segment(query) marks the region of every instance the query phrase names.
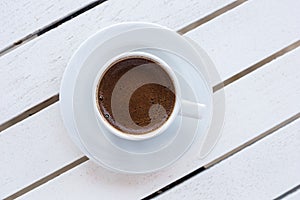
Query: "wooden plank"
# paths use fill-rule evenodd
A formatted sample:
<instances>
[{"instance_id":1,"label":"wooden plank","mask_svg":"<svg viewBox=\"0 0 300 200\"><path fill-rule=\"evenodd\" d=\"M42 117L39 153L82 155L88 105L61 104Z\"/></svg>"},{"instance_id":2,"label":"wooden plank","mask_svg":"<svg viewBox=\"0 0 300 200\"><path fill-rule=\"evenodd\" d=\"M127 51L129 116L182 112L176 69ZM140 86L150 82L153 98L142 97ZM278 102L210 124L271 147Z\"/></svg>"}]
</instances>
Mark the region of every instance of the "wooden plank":
<instances>
[{"instance_id":1,"label":"wooden plank","mask_svg":"<svg viewBox=\"0 0 300 200\"><path fill-rule=\"evenodd\" d=\"M76 146L75 146L67 135L60 116L58 102L38 114L33 118L28 118L18 125L18 127L9 129L0 134L0 158L1 162L0 169L0 174L2 175L0 183L0 199L15 191L19 188L33 181L33 176L37 178L66 164L67 158L78 159L83 155Z\"/></svg>"},{"instance_id":2,"label":"wooden plank","mask_svg":"<svg viewBox=\"0 0 300 200\"><path fill-rule=\"evenodd\" d=\"M289 0L285 1L272 1L265 0L261 1L251 1L213 20L188 33L187 36L191 37L205 49L215 63L219 72L224 80L243 70L244 67L255 63L279 49L299 39L300 31L300 1Z\"/></svg>"},{"instance_id":3,"label":"wooden plank","mask_svg":"<svg viewBox=\"0 0 300 200\"><path fill-rule=\"evenodd\" d=\"M13 1L9 0L2 0L0 3L0 19L0 50L9 45L45 26L65 16L74 11L79 9L96 0L79 0L75 1L71 0L51 0L47 1L31 0Z\"/></svg>"},{"instance_id":4,"label":"wooden plank","mask_svg":"<svg viewBox=\"0 0 300 200\"><path fill-rule=\"evenodd\" d=\"M296 113L300 111L300 105L297 103L300 98L299 72L298 67L300 64L300 47L284 56L230 85L225 88L226 98L226 120L222 135L217 145L209 156L204 159L199 159L199 153L198 144L194 144L188 153L173 166L158 172L144 175L121 175L107 171L101 167L97 166L90 161L86 162L45 184L29 193L27 197L67 198L100 197L98 195L116 199L125 197L124 193L128 199L135 199L144 197L159 189L173 181L198 168L211 162L241 145ZM17 182L23 179L23 173L5 173L0 170L0 175L4 181L1 184L1 188L16 185L22 185ZM13 164L13 161L25 159L32 162L26 162L33 168L40 162L45 163L35 158L35 153L33 150L26 159L12 149L9 154L12 157L10 162L5 160L2 162L7 164L5 168ZM52 133L61 131L59 127L55 126L48 127L44 129L42 123L49 123L40 116L36 115L26 120L39 121L40 132L47 134L50 140ZM36 174L30 174L32 182L23 183L24 187L45 176L51 173L56 169L63 166L58 166L46 174L42 171L39 176ZM23 130L22 125L17 125L3 132L3 135L12 135L7 132L19 132ZM66 165L78 158L72 152L68 155L63 154ZM62 142L55 145L63 145L63 147L57 147L52 151L59 151L56 155L61 151L60 148L70 148L67 144L71 141ZM58 159L50 153L47 158L49 163ZM22 134L18 134L15 138L15 144L18 145L18 138L22 137ZM28 126L27 132L33 132L34 126ZM42 145L48 141L41 142L36 140L35 145ZM50 111L42 111L43 116L48 116ZM31 145L26 145L29 149L34 148L39 149ZM0 140L4 144L7 140ZM273 111L277 111L275 115ZM7 179L12 181L8 182Z\"/></svg>"},{"instance_id":5,"label":"wooden plank","mask_svg":"<svg viewBox=\"0 0 300 200\"><path fill-rule=\"evenodd\" d=\"M246 148L236 155L229 158L217 165L192 178L180 185L172 189L158 197L159 200L168 199L195 199L196 196L199 199L273 199L293 186L299 183L300 177L299 171L300 167L299 153L300 151L300 118L291 124L275 132L271 135Z\"/></svg>"},{"instance_id":6,"label":"wooden plank","mask_svg":"<svg viewBox=\"0 0 300 200\"><path fill-rule=\"evenodd\" d=\"M126 1L116 1L112 0L89 11L84 14L79 16L68 22L11 52L0 58L0 90L2 94L0 101L0 108L1 112L0 119L0 124L8 120L31 107L58 93L61 78L64 70L70 57L82 42L89 36L104 27L118 22L129 21L140 21L155 22L177 30L191 22L205 16L234 0L202 1L194 0L182 1L178 0L172 1L142 1L138 0Z\"/></svg>"}]
</instances>

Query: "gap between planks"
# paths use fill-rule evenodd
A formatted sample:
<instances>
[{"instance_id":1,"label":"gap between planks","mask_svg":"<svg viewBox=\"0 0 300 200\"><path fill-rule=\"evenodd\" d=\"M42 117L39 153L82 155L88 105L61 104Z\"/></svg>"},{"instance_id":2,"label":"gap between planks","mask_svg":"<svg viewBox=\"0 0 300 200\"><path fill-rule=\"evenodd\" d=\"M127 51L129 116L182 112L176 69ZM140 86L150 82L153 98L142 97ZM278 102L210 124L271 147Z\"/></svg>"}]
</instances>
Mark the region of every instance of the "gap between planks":
<instances>
[{"instance_id":1,"label":"gap between planks","mask_svg":"<svg viewBox=\"0 0 300 200\"><path fill-rule=\"evenodd\" d=\"M26 43L55 28L70 20L99 5L108 0L97 0L93 2L73 12L72 12L64 17L53 22L24 37L10 45L1 50L0 51L0 57L21 46Z\"/></svg>"},{"instance_id":2,"label":"gap between planks","mask_svg":"<svg viewBox=\"0 0 300 200\"><path fill-rule=\"evenodd\" d=\"M275 200L280 200L285 198L292 194L298 190L300 190L300 184L296 186L284 193L274 199Z\"/></svg>"}]
</instances>

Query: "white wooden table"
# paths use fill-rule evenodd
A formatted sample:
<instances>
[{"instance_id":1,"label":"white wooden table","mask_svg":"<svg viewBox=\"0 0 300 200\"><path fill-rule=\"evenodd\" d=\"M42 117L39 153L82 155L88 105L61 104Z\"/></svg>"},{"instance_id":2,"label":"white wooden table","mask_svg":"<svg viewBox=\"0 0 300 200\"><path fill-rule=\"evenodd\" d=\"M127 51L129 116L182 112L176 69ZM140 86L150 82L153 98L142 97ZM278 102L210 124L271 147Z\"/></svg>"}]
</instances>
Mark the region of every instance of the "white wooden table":
<instances>
[{"instance_id":1,"label":"white wooden table","mask_svg":"<svg viewBox=\"0 0 300 200\"><path fill-rule=\"evenodd\" d=\"M125 1L109 0L105 2L90 0L23 0L19 1L3 0L0 3L0 124L0 198L47 199L193 199L270 199L275 198L300 199L300 33L300 0L252 0L248 1L218 0L157 0L149 1L135 0ZM59 111L59 87L63 72L70 57L82 42L89 36L105 26L124 21L142 21L158 23L176 30L198 42L212 58L225 84L226 106L226 117L223 133L217 145L205 159L200 159L197 155L188 153L174 165L159 172L143 175L121 175L105 170L86 158L71 141L63 125Z\"/></svg>"}]
</instances>

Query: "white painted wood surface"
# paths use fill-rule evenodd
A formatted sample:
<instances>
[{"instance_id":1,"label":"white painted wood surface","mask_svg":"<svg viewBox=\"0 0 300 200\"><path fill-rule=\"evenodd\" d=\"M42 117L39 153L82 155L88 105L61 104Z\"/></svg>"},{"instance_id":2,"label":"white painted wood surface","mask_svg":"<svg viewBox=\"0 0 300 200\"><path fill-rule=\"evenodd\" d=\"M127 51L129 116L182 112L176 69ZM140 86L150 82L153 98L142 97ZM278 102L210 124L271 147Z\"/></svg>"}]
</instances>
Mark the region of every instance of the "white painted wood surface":
<instances>
[{"instance_id":1,"label":"white painted wood surface","mask_svg":"<svg viewBox=\"0 0 300 200\"><path fill-rule=\"evenodd\" d=\"M199 199L208 199L212 200L225 199L241 199L245 200L260 199L273 199L290 189L290 187L299 183L300 177L299 168L300 170L300 161L299 157L300 149L300 118L298 120L275 132L271 135L246 148L236 155L229 158L217 165L201 173L158 197L159 200L166 200L170 199L175 200L190 199L188 200Z\"/></svg>"},{"instance_id":2,"label":"white painted wood surface","mask_svg":"<svg viewBox=\"0 0 300 200\"><path fill-rule=\"evenodd\" d=\"M44 37L43 36L6 56L0 59L0 77L4 77L0 80L0 90L6 94L0 101L0 108L3 114L0 117L0 123L5 121L49 97L57 93L62 75L69 58L82 41L92 33L104 26L119 21L135 20L132 16L127 13L132 11L129 9L119 13L119 16L110 10L100 7L91 11L84 16L81 16L58 28ZM252 1L244 4L221 17L215 19L187 35L197 41L212 56L223 79L233 75L252 64L297 40L300 33L300 17L296 19L298 12L288 8L281 9L283 2L277 1L270 5L268 0L262 1ZM155 22L159 22L164 25L177 29L183 25L183 20L179 21L178 18L179 14L186 15L188 9L194 12L184 23L185 24L196 19L197 13L201 10L204 15L212 12L212 7L205 12L201 6L194 2L194 9L187 8L183 12L180 3L170 10L175 15L166 19L166 15L159 15L151 12L144 15L140 16L140 20ZM290 25L283 31L281 26L274 26L277 24L283 24L282 18L288 21ZM168 6L169 5L153 4L153 9L162 14L163 10L156 10L159 8ZM289 6L293 8L297 6L299 1L289 0ZM265 34L255 34L257 26L260 32L265 32ZM139 5L141 9L145 9L145 4ZM104 19L102 15L110 17L110 19ZM117 20L111 16L118 16ZM175 8L181 8L177 12ZM253 22L248 24L249 19ZM18 86L18 91L14 89ZM265 11L268 6L268 12ZM254 12L256 17L252 16ZM13 71L17 72L12 75ZM8 72L10 76L6 76ZM14 79L9 78L13 76Z\"/></svg>"},{"instance_id":3,"label":"white painted wood surface","mask_svg":"<svg viewBox=\"0 0 300 200\"><path fill-rule=\"evenodd\" d=\"M71 13L96 0L49 0L45 1L35 0L1 0L0 3L0 50L16 42L20 39L53 22Z\"/></svg>"},{"instance_id":4,"label":"white painted wood surface","mask_svg":"<svg viewBox=\"0 0 300 200\"><path fill-rule=\"evenodd\" d=\"M159 172L145 175L121 175L110 172L88 161L23 196L24 199L57 198L78 199L94 197L96 199L100 197L130 199L141 198L157 190L175 180L225 154L300 111L300 86L299 81L300 49L298 48L241 79L226 87L226 122L222 136L218 144L209 156L203 160L197 157L197 144L175 165ZM155 22L177 30L187 24L198 19L233 1L231 0L205 1L190 0L186 1L146 1L134 0L129 2L109 1L73 19L0 58L0 89L1 93L0 104L0 124L14 116L57 93L63 71L69 58L82 41L99 29L116 22L137 20ZM186 34L197 41L212 57L224 80L271 54L299 39L300 33L299 1L266 1L252 0ZM0 198L7 196L42 178L84 155L71 143L62 124L59 112L59 103L55 104L0 133ZM287 180L285 191L292 187ZM42 6L38 7L31 1L37 9L46 9Z\"/></svg>"},{"instance_id":5,"label":"white painted wood surface","mask_svg":"<svg viewBox=\"0 0 300 200\"><path fill-rule=\"evenodd\" d=\"M56 28L10 53L0 58L0 91L6 95L1 95L0 104L1 115L0 116L0 124L17 115L23 111L39 103L53 95L58 93L61 77L69 59L74 52L85 39L100 29L112 24L125 21L141 21L154 22L172 28L176 30L191 22L205 16L223 6L234 0L201 1L195 0L180 1L182 0L170 1L164 1L158 0L149 2L137 0L125 1L110 0L105 4L101 5Z\"/></svg>"},{"instance_id":6,"label":"white painted wood surface","mask_svg":"<svg viewBox=\"0 0 300 200\"><path fill-rule=\"evenodd\" d=\"M17 85L13 86L9 89L18 88L20 93L17 104L22 106L14 108L9 102L13 100L14 96L1 95L0 102L0 106L2 122L21 112L24 107L28 108L42 101L46 98L58 92L59 83L58 79L62 76L63 71L70 56L83 40L100 28L121 21L141 20L145 21L158 22L167 26L178 29L192 21L204 16L232 1L226 0L221 0L212 2L208 1L190 1L188 5L184 6L182 1L155 1L150 4L143 1L122 2L110 0L108 5L101 5L96 8L50 32L26 44L22 47L0 58L0 77L2 94L5 94L5 90L2 84L5 80ZM0 151L4 153L2 161L7 163L6 167L2 166L2 173L6 177L1 179L0 188L0 197L4 197L33 182L50 172L54 171L78 158L78 150L61 152L63 148L68 148L72 149L69 138L59 139L68 136L64 128L62 128L60 115L57 104L54 109L50 108L45 110L37 115L24 121L5 131L0 136L0 141L3 145ZM41 155L37 156L33 152L42 146L53 149L58 154L51 156L62 158L49 165L47 158L43 159ZM13 146L19 146L18 150L22 148L32 152L24 156L21 150L19 155ZM38 170L42 167L34 164L36 170L32 170L32 164L38 161L43 165L43 170ZM12 58L11 62L18 62L7 68L7 58ZM52 148L57 140L61 141L61 148ZM133 6L140 14L138 15L131 13ZM8 165L13 165L19 168L12 174L13 168ZM8 103L11 107L7 109L1 106ZM53 89L51 91L42 87L43 85ZM31 79L32 75L39 78L35 80ZM14 113L10 117L6 111ZM15 165L16 158L20 165ZM19 145L18 141L25 141ZM13 152L6 152L8 148ZM28 173L24 174L24 167ZM26 68L28 71L19 71ZM53 77L49 82L49 76ZM18 137L26 137L22 139L18 139ZM40 125L47 123L47 126ZM82 28L78 30L78 25ZM64 142L69 140L69 144ZM20 91L24 88L26 91ZM53 119L50 123L47 121ZM56 134L51 133L54 130ZM42 123L39 119L43 119ZM25 131L28 135L24 134Z\"/></svg>"},{"instance_id":7,"label":"white painted wood surface","mask_svg":"<svg viewBox=\"0 0 300 200\"><path fill-rule=\"evenodd\" d=\"M36 114L36 116L27 119L20 123L15 127L8 129L0 134L0 161L1 159L0 172L1 176L0 180L0 200L23 187L45 175L51 171L56 170L71 160L66 160L72 155L72 159L81 158L82 154L72 142L68 136L65 129L60 116L58 103L57 103L47 108L42 112Z\"/></svg>"},{"instance_id":8,"label":"white painted wood surface","mask_svg":"<svg viewBox=\"0 0 300 200\"><path fill-rule=\"evenodd\" d=\"M173 166L159 172L146 175L133 176L131 175L120 175L109 172L101 167L97 166L90 161L81 165L40 187L23 197L30 198L48 197L49 199L58 198L79 199L87 196L96 197L100 194L108 198L124 198L125 191L128 199L140 198L145 196L203 165L206 164L237 147L293 115L300 110L300 105L296 103L300 97L299 73L298 68L299 64L300 48L270 63L236 82L231 85L227 86L225 90L227 99L226 110L226 121L222 135L218 144L208 157L202 160L197 157L195 152L198 152L196 143L188 154ZM9 173L8 167L18 160L22 163L22 168L28 169L32 168L36 169L36 164L42 168L49 170L48 174L61 167L57 157L63 148L67 148L74 149L73 145L69 146L70 142L68 138L63 137L59 143L55 144L56 148L47 157L47 163L42 160L35 155L34 149L42 148L42 146L52 146L51 141L58 137L52 134L61 131L61 127L53 126L44 128L40 124L48 123L46 116L52 116L55 118L60 118L56 104L53 108L43 111L39 114L27 119L28 122L23 122L21 126L16 126L4 131L3 135L7 134L8 138L11 134L6 132L20 133L15 138L13 135L8 141L14 141L18 144L16 139L22 136L23 126L28 127L27 131L29 132L37 126L40 128L40 132L43 136L44 140L36 140L35 144L28 141L28 145L24 144L31 151L25 159L23 155L11 153L9 160L5 160L6 165L0 171L0 176L13 181L8 183L6 182L0 184L5 186L14 185L25 186L39 179L44 173L37 170L34 172L30 172L25 182L22 173L15 174ZM71 150L62 154L60 160L65 160L67 164L78 158L78 152ZM35 126L31 123L38 121ZM6 194L12 191L7 189ZM32 125L24 125L29 122ZM280 80L274 82L273 79ZM276 109L276 115L273 114ZM3 146L0 142L0 148ZM116 189L118 193L114 192Z\"/></svg>"},{"instance_id":9,"label":"white painted wood surface","mask_svg":"<svg viewBox=\"0 0 300 200\"><path fill-rule=\"evenodd\" d=\"M215 63L219 72L224 80L242 70L242 67L253 64L276 51L298 40L300 36L300 16L299 12L300 6L300 1L291 0L283 1L273 1L265 0L259 1L253 0L248 3L242 5L238 8L226 13L221 17L219 17L188 33L187 35L192 38L202 46L209 54Z\"/></svg>"}]
</instances>

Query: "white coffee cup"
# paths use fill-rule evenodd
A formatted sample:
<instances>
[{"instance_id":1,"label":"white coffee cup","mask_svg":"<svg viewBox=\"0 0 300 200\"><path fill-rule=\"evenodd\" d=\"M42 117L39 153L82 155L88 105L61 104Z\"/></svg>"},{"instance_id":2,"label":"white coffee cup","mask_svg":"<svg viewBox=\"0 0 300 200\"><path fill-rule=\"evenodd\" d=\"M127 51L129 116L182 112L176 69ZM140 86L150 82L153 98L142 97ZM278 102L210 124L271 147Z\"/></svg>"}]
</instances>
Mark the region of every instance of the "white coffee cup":
<instances>
[{"instance_id":1,"label":"white coffee cup","mask_svg":"<svg viewBox=\"0 0 300 200\"><path fill-rule=\"evenodd\" d=\"M93 90L94 97L93 98L94 112L98 122L100 126L106 129L111 133L119 137L129 140L143 140L151 138L161 134L167 130L174 122L176 117L179 115L192 118L201 119L204 113L205 105L198 103L189 101L182 98L181 93L180 85L176 76L176 74L168 64L158 57L148 53L139 51L140 52L127 52L119 55L113 58L106 63L101 69L98 73L94 81ZM174 86L175 102L173 110L169 117L161 126L154 130L140 135L136 135L123 132L119 130L109 123L102 114L98 106L98 93L97 93L100 81L107 70L111 67L113 63L129 58L136 58L138 57L147 58L156 62L168 74L172 81Z\"/></svg>"}]
</instances>

